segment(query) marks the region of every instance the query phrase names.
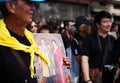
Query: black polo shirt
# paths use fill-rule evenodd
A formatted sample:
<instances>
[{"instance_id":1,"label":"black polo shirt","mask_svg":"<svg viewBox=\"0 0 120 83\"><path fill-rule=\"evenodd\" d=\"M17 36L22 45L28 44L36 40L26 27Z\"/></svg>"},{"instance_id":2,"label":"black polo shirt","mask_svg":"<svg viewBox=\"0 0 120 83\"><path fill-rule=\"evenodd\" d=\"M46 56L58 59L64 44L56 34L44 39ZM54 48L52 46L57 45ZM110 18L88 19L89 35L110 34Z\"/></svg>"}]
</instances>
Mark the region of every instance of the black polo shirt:
<instances>
[{"instance_id":1,"label":"black polo shirt","mask_svg":"<svg viewBox=\"0 0 120 83\"><path fill-rule=\"evenodd\" d=\"M71 47L73 55L76 56L77 56L82 54L81 50L82 51L83 44L85 37L80 36L82 35L78 35L72 40L71 41Z\"/></svg>"},{"instance_id":2,"label":"black polo shirt","mask_svg":"<svg viewBox=\"0 0 120 83\"><path fill-rule=\"evenodd\" d=\"M20 65L12 53L10 49L10 48L2 46L0 46L0 82L7 83L25 83L25 81L24 76L25 76L22 69ZM23 60L27 68L29 68L30 64L30 54L28 53L26 53L22 51L18 51L18 52L20 55L20 56ZM30 45L30 44L26 37L24 35L23 37L18 35L14 33L9 30L11 35L11 36L15 37L18 41L26 45ZM36 83L36 78L35 81L34 83Z\"/></svg>"},{"instance_id":3,"label":"black polo shirt","mask_svg":"<svg viewBox=\"0 0 120 83\"><path fill-rule=\"evenodd\" d=\"M114 42L115 40L112 36L108 35L104 38L103 37L98 35L97 33L93 33L93 34L87 36L84 41L83 44L82 55L88 56L89 58L89 64L90 68L97 68L101 66L103 59L104 51L105 53L106 44L109 43L109 49L106 62L105 61L105 65L109 65L113 64L113 60L112 56L113 52L113 48Z\"/></svg>"},{"instance_id":4,"label":"black polo shirt","mask_svg":"<svg viewBox=\"0 0 120 83\"><path fill-rule=\"evenodd\" d=\"M81 51L78 40L75 38L72 40L71 41L71 49L74 56L77 56L81 54Z\"/></svg>"}]
</instances>

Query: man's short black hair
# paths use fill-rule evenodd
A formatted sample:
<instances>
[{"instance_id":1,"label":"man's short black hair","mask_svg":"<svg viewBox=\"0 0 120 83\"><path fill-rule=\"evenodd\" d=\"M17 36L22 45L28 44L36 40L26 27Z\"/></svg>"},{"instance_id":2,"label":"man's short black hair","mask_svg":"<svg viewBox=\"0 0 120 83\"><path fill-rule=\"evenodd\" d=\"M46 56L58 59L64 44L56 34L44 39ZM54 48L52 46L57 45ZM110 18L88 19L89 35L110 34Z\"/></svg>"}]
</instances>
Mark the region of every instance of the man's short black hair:
<instances>
[{"instance_id":1,"label":"man's short black hair","mask_svg":"<svg viewBox=\"0 0 120 83\"><path fill-rule=\"evenodd\" d=\"M99 11L101 12L97 13L94 19L95 24L96 23L100 23L102 18L107 18L111 19L112 17L110 13L106 11Z\"/></svg>"}]
</instances>

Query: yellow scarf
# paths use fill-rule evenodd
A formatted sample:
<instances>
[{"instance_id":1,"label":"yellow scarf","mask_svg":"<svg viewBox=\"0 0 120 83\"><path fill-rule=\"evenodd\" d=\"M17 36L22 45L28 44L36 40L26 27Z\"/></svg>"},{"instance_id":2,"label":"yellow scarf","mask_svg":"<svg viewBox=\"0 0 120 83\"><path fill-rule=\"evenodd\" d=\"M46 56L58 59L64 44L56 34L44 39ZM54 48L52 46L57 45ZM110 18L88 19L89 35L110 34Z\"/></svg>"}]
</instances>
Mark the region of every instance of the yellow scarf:
<instances>
[{"instance_id":1,"label":"yellow scarf","mask_svg":"<svg viewBox=\"0 0 120 83\"><path fill-rule=\"evenodd\" d=\"M31 58L30 63L31 77L33 77L34 73L34 54L37 54L46 64L50 64L49 60L37 49L37 46L34 41L34 37L32 33L26 29L25 29L24 33L27 39L28 39L31 44L31 46L28 46L21 43L14 37L12 37L6 27L5 22L4 24L4 19L0 19L0 45L4 46L9 47L15 50L20 50L25 52L30 53Z\"/></svg>"}]
</instances>

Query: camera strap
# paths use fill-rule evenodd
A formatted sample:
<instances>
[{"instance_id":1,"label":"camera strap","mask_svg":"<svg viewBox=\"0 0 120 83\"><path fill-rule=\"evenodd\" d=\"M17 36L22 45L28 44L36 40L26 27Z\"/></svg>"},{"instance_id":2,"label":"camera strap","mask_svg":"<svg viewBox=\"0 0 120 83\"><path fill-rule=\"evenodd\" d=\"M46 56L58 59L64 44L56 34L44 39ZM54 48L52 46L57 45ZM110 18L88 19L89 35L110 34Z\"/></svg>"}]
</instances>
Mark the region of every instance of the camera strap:
<instances>
[{"instance_id":1,"label":"camera strap","mask_svg":"<svg viewBox=\"0 0 120 83\"><path fill-rule=\"evenodd\" d=\"M99 70L102 71L104 65L107 59L109 49L110 39L109 34L108 36L108 43L106 43L105 50L103 56L102 62L100 67ZM100 51L103 52L100 40L99 35L97 35L98 39L98 40ZM101 53L101 54L102 54L103 53Z\"/></svg>"},{"instance_id":2,"label":"camera strap","mask_svg":"<svg viewBox=\"0 0 120 83\"><path fill-rule=\"evenodd\" d=\"M11 51L17 60L21 67L24 73L25 77L25 83L30 83L28 82L33 83L32 80L31 78L30 80L30 78L29 74L30 76L29 71L26 66L24 62L20 56L20 55L16 50L12 50L11 48Z\"/></svg>"}]
</instances>

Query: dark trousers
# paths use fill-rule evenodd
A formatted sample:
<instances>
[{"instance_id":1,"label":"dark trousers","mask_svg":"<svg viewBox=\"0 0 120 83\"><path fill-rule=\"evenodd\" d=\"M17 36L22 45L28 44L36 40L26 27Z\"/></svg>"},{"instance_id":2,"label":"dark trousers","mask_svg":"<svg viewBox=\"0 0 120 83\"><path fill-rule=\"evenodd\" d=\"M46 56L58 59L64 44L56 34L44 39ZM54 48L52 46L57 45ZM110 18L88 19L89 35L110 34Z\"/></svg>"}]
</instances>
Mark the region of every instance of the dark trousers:
<instances>
[{"instance_id":1,"label":"dark trousers","mask_svg":"<svg viewBox=\"0 0 120 83\"><path fill-rule=\"evenodd\" d=\"M113 83L113 79L114 75L110 72L103 72L102 83Z\"/></svg>"},{"instance_id":2,"label":"dark trousers","mask_svg":"<svg viewBox=\"0 0 120 83\"><path fill-rule=\"evenodd\" d=\"M120 83L120 76L119 78L115 80L115 83Z\"/></svg>"}]
</instances>

